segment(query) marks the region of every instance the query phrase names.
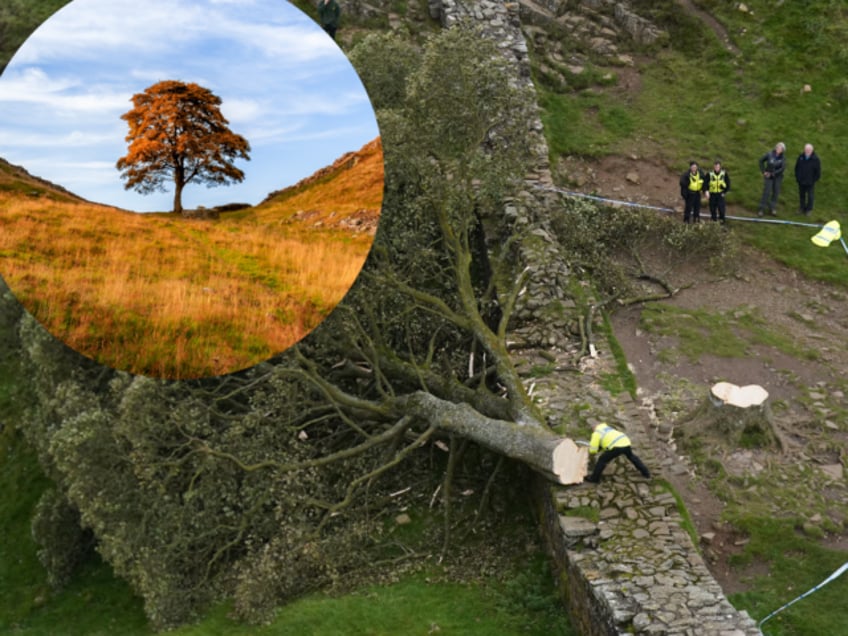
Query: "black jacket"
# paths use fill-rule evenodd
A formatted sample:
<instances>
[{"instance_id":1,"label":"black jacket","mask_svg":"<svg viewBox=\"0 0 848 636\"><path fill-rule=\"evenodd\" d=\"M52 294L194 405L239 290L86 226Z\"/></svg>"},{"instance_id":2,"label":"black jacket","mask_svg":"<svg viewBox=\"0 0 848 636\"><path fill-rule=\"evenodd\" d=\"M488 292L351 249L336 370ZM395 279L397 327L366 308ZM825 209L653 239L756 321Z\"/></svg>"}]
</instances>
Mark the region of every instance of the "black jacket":
<instances>
[{"instance_id":1,"label":"black jacket","mask_svg":"<svg viewBox=\"0 0 848 636\"><path fill-rule=\"evenodd\" d=\"M818 157L814 151L808 159L803 153L798 157L795 166L795 175L796 179L800 185L811 186L821 178L821 165Z\"/></svg>"},{"instance_id":2,"label":"black jacket","mask_svg":"<svg viewBox=\"0 0 848 636\"><path fill-rule=\"evenodd\" d=\"M761 173L769 172L772 178L782 178L785 167L785 152L778 155L773 149L761 157L759 161L759 168Z\"/></svg>"},{"instance_id":3,"label":"black jacket","mask_svg":"<svg viewBox=\"0 0 848 636\"><path fill-rule=\"evenodd\" d=\"M682 198L686 199L690 191L689 188L689 175L692 173L688 170L682 174L680 180L680 189ZM699 190L702 192L706 192L708 183L706 174L699 168L697 174L699 174L703 184Z\"/></svg>"}]
</instances>

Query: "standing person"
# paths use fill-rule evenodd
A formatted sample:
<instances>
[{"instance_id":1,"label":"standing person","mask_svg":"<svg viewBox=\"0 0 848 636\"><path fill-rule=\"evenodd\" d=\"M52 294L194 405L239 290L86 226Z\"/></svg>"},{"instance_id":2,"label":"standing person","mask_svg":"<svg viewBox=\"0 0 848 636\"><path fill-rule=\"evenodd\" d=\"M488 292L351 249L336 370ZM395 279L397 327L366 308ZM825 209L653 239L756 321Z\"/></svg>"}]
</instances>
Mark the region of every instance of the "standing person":
<instances>
[{"instance_id":1,"label":"standing person","mask_svg":"<svg viewBox=\"0 0 848 636\"><path fill-rule=\"evenodd\" d=\"M722 167L720 160L716 159L713 166L713 170L708 173L709 207L712 221L716 221L718 211L718 219L723 225L726 222L725 217L726 208L725 201L725 195L730 189L730 179L729 175Z\"/></svg>"},{"instance_id":2,"label":"standing person","mask_svg":"<svg viewBox=\"0 0 848 636\"><path fill-rule=\"evenodd\" d=\"M681 195L684 200L684 223L690 223L690 218L695 222L699 222L700 218L700 208L702 193L706 191L706 183L705 176L695 161L690 161L689 171L683 173L680 179L680 189Z\"/></svg>"},{"instance_id":3,"label":"standing person","mask_svg":"<svg viewBox=\"0 0 848 636\"><path fill-rule=\"evenodd\" d=\"M613 428L605 423L599 423L594 427L590 442L589 452L591 456L599 451L603 451L597 460L591 475L585 478L586 482L600 483L603 471L608 463L620 455L624 454L646 479L652 475L648 469L636 454L632 452L630 440L626 434Z\"/></svg>"},{"instance_id":4,"label":"standing person","mask_svg":"<svg viewBox=\"0 0 848 636\"><path fill-rule=\"evenodd\" d=\"M784 142L779 142L772 151L768 152L759 159L759 168L764 178L763 191L758 210L758 216L762 217L765 210L768 209L770 215L777 216L776 212L785 166L785 146Z\"/></svg>"},{"instance_id":5,"label":"standing person","mask_svg":"<svg viewBox=\"0 0 848 636\"><path fill-rule=\"evenodd\" d=\"M341 10L337 0L319 0L318 5L318 10L319 20L322 27L330 36L334 41L336 31L338 27Z\"/></svg>"},{"instance_id":6,"label":"standing person","mask_svg":"<svg viewBox=\"0 0 848 636\"><path fill-rule=\"evenodd\" d=\"M804 146L804 152L799 155L795 165L795 176L798 183L800 201L799 212L807 216L812 211L814 203L814 189L815 183L821 178L821 168L819 156L815 154L813 145L808 143Z\"/></svg>"}]
</instances>

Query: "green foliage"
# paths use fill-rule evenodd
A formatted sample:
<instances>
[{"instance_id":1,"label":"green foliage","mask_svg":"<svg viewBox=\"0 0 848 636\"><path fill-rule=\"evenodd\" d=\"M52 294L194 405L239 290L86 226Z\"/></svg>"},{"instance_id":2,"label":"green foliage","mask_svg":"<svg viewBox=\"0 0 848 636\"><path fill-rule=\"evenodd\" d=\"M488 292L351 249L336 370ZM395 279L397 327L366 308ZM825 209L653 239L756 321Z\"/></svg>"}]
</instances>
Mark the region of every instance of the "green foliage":
<instances>
[{"instance_id":1,"label":"green foliage","mask_svg":"<svg viewBox=\"0 0 848 636\"><path fill-rule=\"evenodd\" d=\"M707 223L685 225L674 219L651 212L599 206L581 199L563 198L560 211L551 221L563 250L574 265L588 273L603 295L620 299L632 293L631 271L642 274L642 252L652 254L652 266L658 273L693 262L708 262L715 271L723 273L732 268L738 245L733 236L724 231L718 224Z\"/></svg>"},{"instance_id":2,"label":"green foliage","mask_svg":"<svg viewBox=\"0 0 848 636\"><path fill-rule=\"evenodd\" d=\"M848 560L848 551L832 550L798 532L792 520L745 516L736 520L734 524L751 538L740 556L733 560L737 568L763 561L767 564L767 573L757 577L752 586L752 591L731 595L730 600L738 607L745 607L753 617L760 619L818 584ZM764 632L776 636L812 636L820 634L839 634L845 632L845 617L843 612L836 610L840 605L845 583L843 576L769 620L763 627Z\"/></svg>"},{"instance_id":3,"label":"green foliage","mask_svg":"<svg viewBox=\"0 0 848 636\"><path fill-rule=\"evenodd\" d=\"M409 41L391 33L370 33L350 51L349 58L367 89L372 105L376 111L402 107L406 97L408 77L417 65L420 53Z\"/></svg>"},{"instance_id":4,"label":"green foliage","mask_svg":"<svg viewBox=\"0 0 848 636\"><path fill-rule=\"evenodd\" d=\"M662 29L669 33L669 45L674 49L686 55L698 56L704 52L711 37L709 31L699 19L688 12L681 9L679 3L672 0L633 0L631 4L634 11L639 15L648 19Z\"/></svg>"},{"instance_id":5,"label":"green foliage","mask_svg":"<svg viewBox=\"0 0 848 636\"><path fill-rule=\"evenodd\" d=\"M49 484L39 469L35 454L25 446L12 427L6 426L0 432L0 517L3 521L0 525L0 631L5 632L46 598L49 590L43 579L42 569L36 555L36 547L30 533L30 518L32 509L43 491ZM5 378L1 386L8 383Z\"/></svg>"},{"instance_id":6,"label":"green foliage","mask_svg":"<svg viewBox=\"0 0 848 636\"><path fill-rule=\"evenodd\" d=\"M475 519L477 530L488 528L478 540L492 545L499 556L523 564L512 570L499 567L496 580L487 568L475 578L470 567L461 576L447 575L443 568L432 566L418 574L404 575L400 568L392 567L395 583L358 587L359 578L354 579L354 590L344 595L313 594L278 611L266 626L247 626L233 619L231 603L216 604L198 623L173 630L175 635L244 634L259 635L344 633L349 634L404 634L436 624L459 633L492 634L571 634L556 598L556 592L542 554L534 550L528 561L524 546L535 543L532 518L528 515L506 526ZM0 630L28 636L54 635L58 625L67 636L122 634L129 636L149 636L153 632L146 622L141 604L124 582L114 578L111 569L94 556L81 566L71 582L60 591L49 591L29 531L29 513L47 482L40 473L34 456L10 428L1 435L3 453L0 457L0 508L4 521L0 534ZM449 560L471 564L473 555L482 567L482 551L470 541L470 548ZM498 491L508 491L520 482L506 474ZM421 500L422 512L412 512L416 517L429 515L426 496ZM314 550L314 558L328 560L335 553ZM497 503L515 510L517 506L514 500ZM426 547L432 536L421 535L419 544ZM437 518L431 527L437 531L440 525ZM410 542L393 534L395 541Z\"/></svg>"},{"instance_id":7,"label":"green foliage","mask_svg":"<svg viewBox=\"0 0 848 636\"><path fill-rule=\"evenodd\" d=\"M17 49L23 42L33 29L33 25L37 25L41 23L57 10L69 2L71 0L4 0L0 6L0 73Z\"/></svg>"},{"instance_id":8,"label":"green foliage","mask_svg":"<svg viewBox=\"0 0 848 636\"><path fill-rule=\"evenodd\" d=\"M94 533L98 553L144 602L144 614L157 630L191 620L226 596L241 619L267 621L276 606L313 589L356 578L376 552L390 560L404 560L404 550L383 537L386 514L402 501L390 497L401 477L432 493L431 470L420 421L406 419L392 400L396 395L441 383L471 392L457 377L466 371L472 321L482 321L477 309L494 306L487 264L468 264L483 255L482 217L500 210L504 198L522 184L527 101L508 83L496 46L461 27L432 36L407 77L400 107L379 111L387 162L385 214L366 273L339 310L294 351L240 374L194 382L165 382L116 372L90 364L52 339L30 318L20 322L24 373L32 379L32 408L20 425L57 487L40 508L36 526L57 583L68 575L83 528ZM401 45L390 37L363 43L358 64L365 69L389 48ZM484 482L493 462L467 450L477 480ZM503 400L483 387L473 395L501 410ZM48 526L58 518L71 525L66 534Z\"/></svg>"},{"instance_id":9,"label":"green foliage","mask_svg":"<svg viewBox=\"0 0 848 636\"><path fill-rule=\"evenodd\" d=\"M53 588L60 588L68 583L79 565L90 555L90 550L93 546L92 535L81 528L78 511L69 505L67 499L52 489L45 491L35 508L32 521L32 537L41 547L38 553L39 560L47 572L47 582Z\"/></svg>"}]
</instances>

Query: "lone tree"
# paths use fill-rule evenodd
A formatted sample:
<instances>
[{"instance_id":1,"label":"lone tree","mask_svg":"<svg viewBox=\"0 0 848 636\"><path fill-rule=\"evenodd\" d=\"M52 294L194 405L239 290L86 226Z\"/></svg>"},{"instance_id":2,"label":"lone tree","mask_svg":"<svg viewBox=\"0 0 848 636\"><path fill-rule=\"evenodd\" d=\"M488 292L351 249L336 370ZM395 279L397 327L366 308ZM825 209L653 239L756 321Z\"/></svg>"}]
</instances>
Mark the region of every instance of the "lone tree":
<instances>
[{"instance_id":1,"label":"lone tree","mask_svg":"<svg viewBox=\"0 0 848 636\"><path fill-rule=\"evenodd\" d=\"M120 117L128 122L129 130L126 140L129 144L128 153L117 161L116 167L123 171L121 178L126 179L125 189L133 188L144 194L164 189L163 182L171 177L175 184L173 212L183 213L181 198L183 189L189 182L206 183L209 187L244 180L244 172L232 164L238 158L249 160L250 147L247 140L229 129L228 122L220 110L221 99L209 90L195 83L166 80L154 84L131 98L135 107Z\"/></svg>"}]
</instances>

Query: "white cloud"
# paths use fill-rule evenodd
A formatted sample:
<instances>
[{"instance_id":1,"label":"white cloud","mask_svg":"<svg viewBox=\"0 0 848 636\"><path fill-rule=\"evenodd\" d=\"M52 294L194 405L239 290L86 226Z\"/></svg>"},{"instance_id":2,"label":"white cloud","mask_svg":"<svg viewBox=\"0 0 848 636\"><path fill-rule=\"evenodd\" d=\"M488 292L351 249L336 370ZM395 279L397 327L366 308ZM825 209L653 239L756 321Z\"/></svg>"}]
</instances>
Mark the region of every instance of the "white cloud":
<instances>
[{"instance_id":1,"label":"white cloud","mask_svg":"<svg viewBox=\"0 0 848 636\"><path fill-rule=\"evenodd\" d=\"M256 100L244 98L231 98L222 100L221 111L224 115L231 123L250 122L257 120L265 112L265 108Z\"/></svg>"},{"instance_id":2,"label":"white cloud","mask_svg":"<svg viewBox=\"0 0 848 636\"><path fill-rule=\"evenodd\" d=\"M78 148L96 146L113 142L117 139L122 139L125 132L124 130L98 133L75 130L65 134L58 135L46 130L42 131L7 129L0 128L2 135L2 148L16 147L27 148Z\"/></svg>"},{"instance_id":3,"label":"white cloud","mask_svg":"<svg viewBox=\"0 0 848 636\"><path fill-rule=\"evenodd\" d=\"M0 103L35 106L46 106L58 114L66 114L70 111L79 111L91 113L104 113L128 108L129 95L124 92L116 92L114 88L94 85L87 85L80 79L73 77L53 77L38 67L27 67L19 71L12 67L8 73L4 73L0 87Z\"/></svg>"},{"instance_id":4,"label":"white cloud","mask_svg":"<svg viewBox=\"0 0 848 636\"><path fill-rule=\"evenodd\" d=\"M68 58L101 60L104 54L125 56L140 51L148 52L172 46L175 41L182 39L202 22L204 16L200 8L178 0L168 3L157 0L146 0L144 9L140 10L134 0L77 0L62 8L53 18L44 23L19 51L13 61L17 63L33 63ZM163 31L163 25L167 25L167 30Z\"/></svg>"},{"instance_id":5,"label":"white cloud","mask_svg":"<svg viewBox=\"0 0 848 636\"><path fill-rule=\"evenodd\" d=\"M379 134L366 94L345 56L317 25L284 0L146 0L140 10L136 0L75 0L62 9L29 39L0 78L0 155L89 199L109 203L127 200L114 162L126 152L126 125L119 117L130 109L132 95L163 79L179 79L205 85L222 99L222 110L235 132L246 137L254 149L254 159L245 166L247 177L238 196L258 201L270 191L294 182L288 172L329 163ZM217 190L194 189L191 194L201 199L214 196ZM279 161L282 156L299 158L290 166ZM272 170L272 184L261 176ZM253 193L260 181L262 191Z\"/></svg>"}]
</instances>

